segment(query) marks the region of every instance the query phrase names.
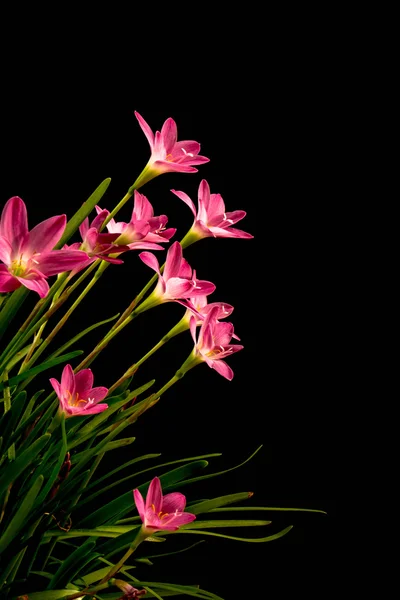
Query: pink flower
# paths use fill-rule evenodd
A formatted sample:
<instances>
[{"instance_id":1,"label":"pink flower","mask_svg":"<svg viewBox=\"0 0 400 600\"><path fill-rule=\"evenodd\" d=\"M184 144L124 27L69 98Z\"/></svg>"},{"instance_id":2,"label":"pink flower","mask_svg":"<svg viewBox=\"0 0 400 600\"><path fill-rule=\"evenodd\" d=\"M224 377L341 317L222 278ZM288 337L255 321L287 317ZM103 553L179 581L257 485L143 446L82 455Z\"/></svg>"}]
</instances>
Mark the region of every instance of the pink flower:
<instances>
[{"instance_id":1,"label":"pink flower","mask_svg":"<svg viewBox=\"0 0 400 600\"><path fill-rule=\"evenodd\" d=\"M130 223L120 222L116 222L113 218L108 222L107 229L110 234L119 234L115 241L119 244L125 244L131 249L163 249L155 243L163 243L169 240L177 232L175 228L165 229L168 219L166 215L155 217L153 208L147 197L135 190L134 193L134 205ZM100 207L95 206L98 214L102 213Z\"/></svg>"},{"instance_id":2,"label":"pink flower","mask_svg":"<svg viewBox=\"0 0 400 600\"><path fill-rule=\"evenodd\" d=\"M163 249L163 247L153 243L143 242L137 242L129 244L125 244L123 240L120 240L121 236L119 232L100 233L100 229L104 221L110 213L107 209L102 209L96 206L97 215L90 224L88 217L83 221L79 228L82 239L82 243L75 243L68 247L71 249L80 249L86 252L88 258L86 262L78 267L74 272L78 272L97 259L101 259L114 264L121 264L124 262L116 256L120 254L134 249L145 249L149 248L154 250Z\"/></svg>"},{"instance_id":3,"label":"pink flower","mask_svg":"<svg viewBox=\"0 0 400 600\"><path fill-rule=\"evenodd\" d=\"M94 378L91 369L84 369L80 371L75 375L70 364L64 367L62 374L61 384L55 379L51 377L50 382L54 389L59 399L60 405L60 410L64 412L66 417L87 415L100 413L108 408L108 404L99 404L99 402L105 398L108 392L108 388L102 387L92 388Z\"/></svg>"},{"instance_id":4,"label":"pink flower","mask_svg":"<svg viewBox=\"0 0 400 600\"><path fill-rule=\"evenodd\" d=\"M167 494L163 498L161 484L159 478L155 477L151 482L148 490L145 504L139 489L133 490L134 501L143 524L142 531L147 535L151 535L157 531L165 530L170 531L175 531L181 526L191 522L196 519L195 515L184 511L186 504L186 499L184 495L178 492Z\"/></svg>"},{"instance_id":5,"label":"pink flower","mask_svg":"<svg viewBox=\"0 0 400 600\"><path fill-rule=\"evenodd\" d=\"M168 251L164 270L162 275L156 256L150 252L142 252L139 256L144 263L158 273L158 282L156 288L150 295L138 308L144 310L161 303L172 301L179 301L186 298L208 295L214 291L216 286L212 282L196 279L196 273L182 256L182 248L179 242L174 242L170 247Z\"/></svg>"},{"instance_id":6,"label":"pink flower","mask_svg":"<svg viewBox=\"0 0 400 600\"><path fill-rule=\"evenodd\" d=\"M231 227L246 216L246 211L239 210L232 212L225 212L225 204L220 194L210 194L210 189L207 182L204 178L199 185L198 196L198 211L196 211L195 205L187 194L181 191L170 190L177 196L187 204L194 214L194 221L190 230L186 236L191 240L184 245L184 247L204 237L238 238L247 239L253 238L254 236L241 230Z\"/></svg>"},{"instance_id":7,"label":"pink flower","mask_svg":"<svg viewBox=\"0 0 400 600\"><path fill-rule=\"evenodd\" d=\"M136 187L139 187L151 179L162 173L171 172L181 172L192 173L198 170L192 166L210 162L207 157L199 155L200 145L198 142L189 140L177 142L177 127L175 122L172 118L168 118L164 123L160 132L156 131L155 136L147 123L139 113L135 112L136 118L150 145L151 151L151 156L145 170L136 183Z\"/></svg>"},{"instance_id":8,"label":"pink flower","mask_svg":"<svg viewBox=\"0 0 400 600\"><path fill-rule=\"evenodd\" d=\"M220 322L217 320L219 308L214 306L207 314L201 327L196 342L196 333L197 323L195 317L191 317L190 326L191 334L195 344L191 359L189 359L187 366L187 370L199 362L206 362L209 367L214 369L221 375L227 379L232 380L234 375L232 370L223 359L242 349L243 345L233 345L229 343L234 335L234 329L232 323L226 322Z\"/></svg>"},{"instance_id":9,"label":"pink flower","mask_svg":"<svg viewBox=\"0 0 400 600\"><path fill-rule=\"evenodd\" d=\"M52 250L63 234L66 224L66 215L54 216L40 223L29 232L26 206L22 199L16 196L9 199L3 209L0 222L0 260L5 264L0 266L0 292L9 292L18 288L22 285L29 289L37 292L41 298L45 297L50 289L46 279L50 276L68 271L87 260L87 256L84 252L70 249Z\"/></svg>"},{"instance_id":10,"label":"pink flower","mask_svg":"<svg viewBox=\"0 0 400 600\"><path fill-rule=\"evenodd\" d=\"M126 582L122 580L117 579L113 579L113 585L117 586L120 589L124 592L123 596L118 598L117 600L136 600L147 593L146 590L139 590L135 588Z\"/></svg>"},{"instance_id":11,"label":"pink flower","mask_svg":"<svg viewBox=\"0 0 400 600\"><path fill-rule=\"evenodd\" d=\"M208 299L206 295L190 298L187 300L187 310L183 318L187 323L188 329L190 324L190 319L194 314L197 318L197 325L201 325L207 315L214 306L218 309L216 318L219 320L228 317L233 312L234 308L233 306L227 303L219 302L215 302L208 304Z\"/></svg>"}]
</instances>

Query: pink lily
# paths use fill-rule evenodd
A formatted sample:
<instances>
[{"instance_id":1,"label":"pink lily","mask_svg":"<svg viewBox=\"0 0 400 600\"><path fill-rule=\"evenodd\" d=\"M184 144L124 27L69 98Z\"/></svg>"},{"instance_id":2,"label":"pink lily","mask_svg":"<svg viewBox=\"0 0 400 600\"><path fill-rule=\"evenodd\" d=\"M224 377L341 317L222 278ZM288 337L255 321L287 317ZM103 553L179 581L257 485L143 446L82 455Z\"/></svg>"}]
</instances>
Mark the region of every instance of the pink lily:
<instances>
[{"instance_id":1,"label":"pink lily","mask_svg":"<svg viewBox=\"0 0 400 600\"><path fill-rule=\"evenodd\" d=\"M97 259L101 259L114 264L121 264L124 262L116 256L122 253L134 249L145 249L149 248L154 250L163 249L163 247L153 243L143 242L136 242L129 244L119 243L120 233L116 232L112 233L100 233L100 229L104 221L110 213L107 210L96 206L97 214L90 224L88 217L83 221L79 228L82 239L82 243L77 242L68 247L71 249L79 249L84 250L89 258L84 264L79 266L74 272L78 272Z\"/></svg>"},{"instance_id":2,"label":"pink lily","mask_svg":"<svg viewBox=\"0 0 400 600\"><path fill-rule=\"evenodd\" d=\"M177 232L175 228L165 229L169 218L165 215L155 217L153 208L147 197L135 190L134 193L134 205L130 222L116 222L112 217L107 225L107 229L110 234L119 234L115 241L119 244L125 244L131 249L163 249L155 243L163 243L169 240ZM99 215L102 212L99 206L95 206Z\"/></svg>"},{"instance_id":3,"label":"pink lily","mask_svg":"<svg viewBox=\"0 0 400 600\"><path fill-rule=\"evenodd\" d=\"M92 388L94 379L91 369L84 369L75 374L72 369L71 365L67 364L64 368L62 373L61 384L55 378L50 378L50 382L56 393L59 399L60 405L60 410L65 413L66 418L73 416L82 416L90 414L96 414L102 412L108 408L108 404L99 404L99 402L105 398L108 392L108 388L102 387Z\"/></svg>"},{"instance_id":4,"label":"pink lily","mask_svg":"<svg viewBox=\"0 0 400 600\"><path fill-rule=\"evenodd\" d=\"M85 252L72 249L52 250L60 239L66 226L66 215L60 215L52 217L38 224L29 232L28 227L28 222L26 206L22 199L16 196L9 199L3 209L0 222L0 260L5 264L0 266L0 292L7 292L14 291L22 285L31 290L36 291L42 299L48 294L49 286L46 280L50 276L69 271L88 259Z\"/></svg>"},{"instance_id":5,"label":"pink lily","mask_svg":"<svg viewBox=\"0 0 400 600\"><path fill-rule=\"evenodd\" d=\"M148 490L145 502L138 488L133 491L134 501L142 522L142 530L145 535L151 535L157 531L167 530L168 531L174 531L178 530L180 526L191 522L196 519L195 515L184 511L186 504L186 499L184 495L178 492L170 493L163 497L161 485L159 478L155 477L151 482Z\"/></svg>"},{"instance_id":6,"label":"pink lily","mask_svg":"<svg viewBox=\"0 0 400 600\"><path fill-rule=\"evenodd\" d=\"M141 260L158 274L158 282L156 287L150 296L135 310L146 310L151 307L166 302L173 301L177 301L186 306L181 300L201 295L210 295L217 288L214 284L208 281L196 279L196 273L182 256L182 248L179 242L174 242L170 247L168 251L164 270L162 275L156 256L150 252L143 252L139 254Z\"/></svg>"},{"instance_id":7,"label":"pink lily","mask_svg":"<svg viewBox=\"0 0 400 600\"><path fill-rule=\"evenodd\" d=\"M197 240L207 237L235 238L250 239L254 236L241 230L231 227L236 223L241 220L246 216L246 212L242 210L238 210L233 212L225 212L225 204L220 194L210 194L210 186L204 178L199 185L198 194L198 212L193 202L187 194L181 191L170 190L177 196L186 203L194 214L194 221L188 233L185 237L186 243L182 241L183 247L187 246Z\"/></svg>"},{"instance_id":8,"label":"pink lily","mask_svg":"<svg viewBox=\"0 0 400 600\"><path fill-rule=\"evenodd\" d=\"M229 343L234 335L233 324L228 322L219 322L217 319L219 307L214 306L207 314L201 327L196 340L196 335L197 321L195 317L191 317L190 326L191 335L195 343L195 346L191 356L184 366L185 372L200 362L206 362L209 367L214 369L221 375L227 379L232 381L234 374L232 370L223 359L242 349L243 345L233 345Z\"/></svg>"},{"instance_id":9,"label":"pink lily","mask_svg":"<svg viewBox=\"0 0 400 600\"><path fill-rule=\"evenodd\" d=\"M192 165L199 165L209 162L209 158L199 155L200 148L200 144L194 140L177 141L177 126L175 122L172 118L168 118L164 123L160 132L156 131L155 135L150 127L140 114L135 111L136 118L150 145L151 151L151 156L143 172L139 177L135 185L136 189L148 181L163 173L170 172L182 172L191 173L199 171Z\"/></svg>"}]
</instances>

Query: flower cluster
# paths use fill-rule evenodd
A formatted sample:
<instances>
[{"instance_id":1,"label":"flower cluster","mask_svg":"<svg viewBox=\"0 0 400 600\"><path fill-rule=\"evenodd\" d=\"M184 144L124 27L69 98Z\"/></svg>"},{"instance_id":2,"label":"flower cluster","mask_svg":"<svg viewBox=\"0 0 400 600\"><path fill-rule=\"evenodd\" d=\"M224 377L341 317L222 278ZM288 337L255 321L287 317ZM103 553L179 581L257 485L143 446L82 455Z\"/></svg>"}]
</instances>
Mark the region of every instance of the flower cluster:
<instances>
[{"instance_id":1,"label":"flower cluster","mask_svg":"<svg viewBox=\"0 0 400 600\"><path fill-rule=\"evenodd\" d=\"M130 458L96 480L97 470L106 452L131 445L135 437L119 438L121 433L133 424L194 366L204 363L230 382L234 375L226 359L243 348L231 322L227 320L235 309L227 301L208 301L217 288L213 282L201 279L183 255L188 246L206 237L248 239L254 236L233 226L247 216L244 210L227 211L220 193L212 193L205 178L199 183L198 208L184 191L170 191L192 210L194 222L180 241L171 241L178 229L168 226L168 217L164 214L157 216L148 198L138 191L145 183L166 172L197 173L196 167L210 161L200 154L200 143L190 140L178 141L176 123L170 117L155 134L140 114L134 113L151 147L151 158L125 196L111 211L101 206L110 180L105 180L69 222L64 214L51 217L29 230L26 204L17 196L8 199L2 211L0 221L0 337L6 333L29 291L40 296L33 308L0 353L0 390L3 394L0 428L0 558L3 572L0 576L0 594L10 600L18 597L44 600L101 596L112 585L124 593L119 600L139 598L149 591L152 596L183 594L205 598L208 593L198 588L160 582L145 583L132 575L127 561L142 543L181 531L203 533L198 528L245 526L247 520L201 521L201 514L248 499L252 494L246 491L206 500L191 501L186 511L186 497L175 488L204 478L191 476L208 464L203 458L174 461L185 465L165 471L165 464L157 467L163 472L133 488L131 482L149 469L132 472L133 464L159 455ZM54 350L54 340L107 268L124 269L123 254L140 250L137 258L155 273L143 290L137 293L121 315L93 324L89 310L87 328ZM141 314L171 301L182 306L182 317L160 341L115 378L113 385L94 387L93 361ZM155 380L131 389L132 377L165 343L185 332L192 337L194 347L185 361L162 387L142 399ZM73 362L83 352L75 347L87 333L113 321L108 330L78 365ZM47 378L47 397L35 388L36 376L49 370L55 375ZM102 504L99 497L128 481L128 488ZM117 213L132 201L129 221L116 220ZM256 541L269 541L287 533L291 527ZM78 288L80 293L64 313L63 309ZM166 252L165 262L159 260L153 251ZM80 234L79 241L69 241L76 232ZM130 473L118 480L121 469ZM251 522L263 526L270 521ZM95 374L100 383L104 374Z\"/></svg>"}]
</instances>

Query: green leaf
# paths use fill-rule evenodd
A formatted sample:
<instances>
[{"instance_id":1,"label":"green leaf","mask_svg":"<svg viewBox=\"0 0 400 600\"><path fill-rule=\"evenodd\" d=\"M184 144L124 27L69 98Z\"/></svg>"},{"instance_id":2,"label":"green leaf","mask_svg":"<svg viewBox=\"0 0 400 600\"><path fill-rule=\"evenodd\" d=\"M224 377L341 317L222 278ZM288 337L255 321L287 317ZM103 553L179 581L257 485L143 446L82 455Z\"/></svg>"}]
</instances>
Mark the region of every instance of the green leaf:
<instances>
[{"instance_id":1,"label":"green leaf","mask_svg":"<svg viewBox=\"0 0 400 600\"><path fill-rule=\"evenodd\" d=\"M65 243L69 240L84 220L92 211L100 201L107 189L111 181L111 178L106 178L94 191L67 223L64 233L60 241L55 247L55 249L61 249Z\"/></svg>"},{"instance_id":2,"label":"green leaf","mask_svg":"<svg viewBox=\"0 0 400 600\"><path fill-rule=\"evenodd\" d=\"M243 538L212 532L202 530L198 530L180 529L174 532L176 534L184 534L189 533L201 535L206 535L223 538L230 539L238 541L253 542L255 543L272 541L280 538L287 534L294 526L289 526L274 535L261 538Z\"/></svg>"},{"instance_id":3,"label":"green leaf","mask_svg":"<svg viewBox=\"0 0 400 600\"><path fill-rule=\"evenodd\" d=\"M267 526L271 524L271 521L261 520L244 520L216 520L194 521L189 524L183 526L180 528L189 529L202 529L229 527L240 527Z\"/></svg>"},{"instance_id":4,"label":"green leaf","mask_svg":"<svg viewBox=\"0 0 400 600\"><path fill-rule=\"evenodd\" d=\"M259 452L263 445L260 445L246 460L241 463L230 468L226 469L222 471L212 473L198 477L190 479L185 481L183 485L187 485L192 483L222 475L235 470L243 466L248 462Z\"/></svg>"},{"instance_id":5,"label":"green leaf","mask_svg":"<svg viewBox=\"0 0 400 600\"><path fill-rule=\"evenodd\" d=\"M96 570L92 572L81 576L80 578L86 587L92 584L101 580L106 575L107 575L110 570L110 566L106 566ZM124 565L118 573L123 574L124 572L136 568L132 566Z\"/></svg>"},{"instance_id":6,"label":"green leaf","mask_svg":"<svg viewBox=\"0 0 400 600\"><path fill-rule=\"evenodd\" d=\"M44 503L56 480L64 462L67 451L67 443L65 427L65 416L62 412L60 424L62 437L59 442L60 448L58 459L44 488L42 491L38 500L38 503Z\"/></svg>"},{"instance_id":7,"label":"green leaf","mask_svg":"<svg viewBox=\"0 0 400 600\"><path fill-rule=\"evenodd\" d=\"M104 448L97 451L95 455L117 449L123 447L125 447L133 443L137 439L134 437L129 438L122 438L108 443ZM74 456L75 463L77 463L84 458L86 452L82 452Z\"/></svg>"},{"instance_id":8,"label":"green leaf","mask_svg":"<svg viewBox=\"0 0 400 600\"><path fill-rule=\"evenodd\" d=\"M61 600L67 596L67 595L71 595L81 590L75 588L63 589L51 590L36 592L32 592L25 595L30 599L28 600ZM83 595L81 599L83 600Z\"/></svg>"},{"instance_id":9,"label":"green leaf","mask_svg":"<svg viewBox=\"0 0 400 600\"><path fill-rule=\"evenodd\" d=\"M201 513L208 512L213 509L219 507L248 499L252 494L248 492L239 493L231 494L215 498L211 500L206 500L187 507L187 511L197 515Z\"/></svg>"},{"instance_id":10,"label":"green leaf","mask_svg":"<svg viewBox=\"0 0 400 600\"><path fill-rule=\"evenodd\" d=\"M93 418L83 426L77 434L77 438L71 441L69 445L70 450L88 439L92 437L94 431L98 429L101 424L107 421L107 429L109 425L110 416L126 405L130 401L128 397L132 398L138 396L148 389L154 384L155 380L151 380L130 393L129 396L115 403L111 404L107 410L100 413ZM110 401L117 396L114 396L106 401ZM126 414L122 414L121 419L126 417ZM140 404L139 402L136 406L137 408Z\"/></svg>"},{"instance_id":11,"label":"green leaf","mask_svg":"<svg viewBox=\"0 0 400 600\"><path fill-rule=\"evenodd\" d=\"M122 517L128 512L134 508L132 492L131 490L110 502L87 516L83 520L79 522L79 526L94 527L108 523L111 523ZM163 487L172 487L177 483L182 481L193 473L204 468L209 464L204 460L198 460L177 468L160 476L160 480ZM138 487L142 495L147 492L150 481Z\"/></svg>"},{"instance_id":12,"label":"green leaf","mask_svg":"<svg viewBox=\"0 0 400 600\"><path fill-rule=\"evenodd\" d=\"M12 436L10 442L15 441L21 434L25 432L28 427L38 419L38 417L42 415L46 409L54 403L54 399L50 396L43 400L42 402L23 422L21 419L21 422ZM33 398L38 397L39 395L39 391Z\"/></svg>"},{"instance_id":13,"label":"green leaf","mask_svg":"<svg viewBox=\"0 0 400 600\"><path fill-rule=\"evenodd\" d=\"M262 507L258 506L254 507L250 507L246 506L247 507L232 507L218 508L212 509L207 512L216 512L239 511L267 511L290 512L306 512L326 514L328 513L324 511L317 509L296 508L268 507Z\"/></svg>"},{"instance_id":14,"label":"green leaf","mask_svg":"<svg viewBox=\"0 0 400 600\"><path fill-rule=\"evenodd\" d=\"M47 587L48 590L53 589L58 586L65 586L76 577L86 564L92 560L95 557L101 556L93 551L96 545L96 541L88 539L79 547L68 556L60 565Z\"/></svg>"},{"instance_id":15,"label":"green leaf","mask_svg":"<svg viewBox=\"0 0 400 600\"><path fill-rule=\"evenodd\" d=\"M24 452L19 455L15 461L3 469L4 472L0 478L0 496L3 494L11 482L15 481L36 458L51 438L51 434L46 433L27 448Z\"/></svg>"},{"instance_id":16,"label":"green leaf","mask_svg":"<svg viewBox=\"0 0 400 600\"><path fill-rule=\"evenodd\" d=\"M77 350L53 359L44 362L37 366L11 378L9 381L10 388L11 387L18 384L23 381L29 377L35 376L39 373L49 369L60 363L66 362L71 359L83 353L83 351ZM0 391L4 390L4 381L0 385Z\"/></svg>"},{"instance_id":17,"label":"green leaf","mask_svg":"<svg viewBox=\"0 0 400 600\"><path fill-rule=\"evenodd\" d=\"M39 475L35 480L20 505L17 511L0 539L0 554L5 551L9 544L14 540L21 530L23 528L41 488L44 479L42 475Z\"/></svg>"},{"instance_id":18,"label":"green leaf","mask_svg":"<svg viewBox=\"0 0 400 600\"><path fill-rule=\"evenodd\" d=\"M54 358L66 350L71 346L93 330L116 319L121 315L118 313L109 319L103 320L92 325L78 334L67 342L49 357Z\"/></svg>"},{"instance_id":19,"label":"green leaf","mask_svg":"<svg viewBox=\"0 0 400 600\"><path fill-rule=\"evenodd\" d=\"M0 340L9 325L12 321L15 315L26 299L29 292L29 290L23 286L14 291L8 299L6 305L2 307L0 318Z\"/></svg>"},{"instance_id":20,"label":"green leaf","mask_svg":"<svg viewBox=\"0 0 400 600\"><path fill-rule=\"evenodd\" d=\"M26 392L21 392L13 399L11 399L11 408L8 412L3 415L1 422L1 428L3 433L4 451L9 447L8 440L16 426L18 420L21 416L26 399Z\"/></svg>"},{"instance_id":21,"label":"green leaf","mask_svg":"<svg viewBox=\"0 0 400 600\"><path fill-rule=\"evenodd\" d=\"M154 470L158 470L163 467L199 459L209 458L211 457L220 456L220 454L210 454L208 455L203 455L195 457L191 457L168 462L159 464L154 466L135 473L133 473L119 480L115 481L111 484L105 487L103 486L99 491L95 492L81 502L81 506L82 506L92 501L97 497L102 494L109 492L112 488L126 481L128 481L144 473ZM101 480L95 482L85 490L86 492L93 487L98 485ZM111 474L110 473L105 476L101 479L103 480ZM123 469L128 465L123 465ZM113 473L120 469L115 469Z\"/></svg>"}]
</instances>

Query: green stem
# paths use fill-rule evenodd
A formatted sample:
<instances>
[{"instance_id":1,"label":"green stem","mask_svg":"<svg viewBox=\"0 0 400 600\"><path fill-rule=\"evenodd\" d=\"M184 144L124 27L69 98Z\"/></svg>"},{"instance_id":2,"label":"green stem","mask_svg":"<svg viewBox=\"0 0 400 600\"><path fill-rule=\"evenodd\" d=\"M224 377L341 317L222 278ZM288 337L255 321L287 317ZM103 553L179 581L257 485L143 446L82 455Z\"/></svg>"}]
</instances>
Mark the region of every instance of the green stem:
<instances>
[{"instance_id":1,"label":"green stem","mask_svg":"<svg viewBox=\"0 0 400 600\"><path fill-rule=\"evenodd\" d=\"M25 301L28 294L28 289L22 286L19 289L15 290L9 298L6 304L0 314L0 339L1 339L8 326L23 303Z\"/></svg>"},{"instance_id":2,"label":"green stem","mask_svg":"<svg viewBox=\"0 0 400 600\"><path fill-rule=\"evenodd\" d=\"M138 361L130 366L122 376L119 380L114 383L109 390L109 395L122 384L127 379L136 372L139 367L158 350L173 337L184 331L188 330L188 325L187 321L184 316L166 335L164 335L162 339Z\"/></svg>"},{"instance_id":3,"label":"green stem","mask_svg":"<svg viewBox=\"0 0 400 600\"><path fill-rule=\"evenodd\" d=\"M95 274L89 283L81 293L52 331L37 350L29 362L25 363L24 369L21 368L20 372L27 369L31 368L38 358L49 345L56 335L64 325L71 315L98 280L110 263L102 260Z\"/></svg>"}]
</instances>

